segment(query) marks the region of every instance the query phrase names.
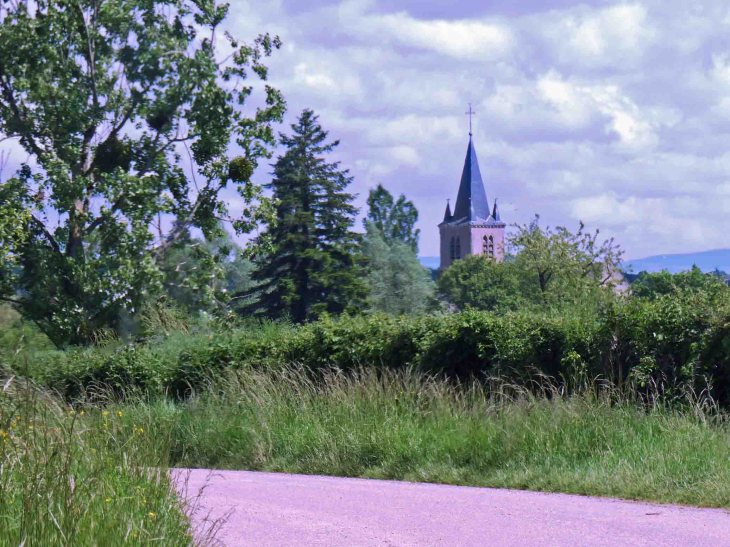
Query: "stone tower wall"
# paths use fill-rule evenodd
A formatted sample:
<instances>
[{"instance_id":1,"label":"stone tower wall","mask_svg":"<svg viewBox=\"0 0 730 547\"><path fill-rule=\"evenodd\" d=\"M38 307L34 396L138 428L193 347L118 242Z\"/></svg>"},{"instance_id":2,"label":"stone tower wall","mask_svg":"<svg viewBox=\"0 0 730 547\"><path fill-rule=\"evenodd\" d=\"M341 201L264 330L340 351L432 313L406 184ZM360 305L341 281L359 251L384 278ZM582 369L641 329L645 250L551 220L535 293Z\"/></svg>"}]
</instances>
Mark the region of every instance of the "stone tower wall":
<instances>
[{"instance_id":1,"label":"stone tower wall","mask_svg":"<svg viewBox=\"0 0 730 547\"><path fill-rule=\"evenodd\" d=\"M451 265L451 238L459 236L461 245L461 259L472 254L483 254L483 237L491 235L494 237L494 251L496 262L502 262L504 258L504 227L484 227L474 226L467 224L460 225L444 225L440 226L440 263L439 271L443 271Z\"/></svg>"},{"instance_id":2,"label":"stone tower wall","mask_svg":"<svg viewBox=\"0 0 730 547\"><path fill-rule=\"evenodd\" d=\"M471 247L473 250L472 254L483 254L483 238L491 235L494 239L494 257L497 262L502 262L504 259L504 228L500 227L471 227Z\"/></svg>"}]
</instances>

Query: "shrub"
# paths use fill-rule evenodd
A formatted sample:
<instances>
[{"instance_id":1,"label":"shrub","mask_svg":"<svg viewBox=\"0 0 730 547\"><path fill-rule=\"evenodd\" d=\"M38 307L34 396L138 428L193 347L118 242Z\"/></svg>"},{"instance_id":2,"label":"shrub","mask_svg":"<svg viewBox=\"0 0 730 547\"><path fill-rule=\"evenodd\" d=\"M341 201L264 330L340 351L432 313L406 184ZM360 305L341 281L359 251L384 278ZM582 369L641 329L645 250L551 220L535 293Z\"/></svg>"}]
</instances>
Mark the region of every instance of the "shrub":
<instances>
[{"instance_id":1,"label":"shrub","mask_svg":"<svg viewBox=\"0 0 730 547\"><path fill-rule=\"evenodd\" d=\"M570 390L574 384L600 377L617 384L632 382L640 393L648 394L650 384L672 399L690 387L699 393L711 384L710 395L726 406L730 400L730 306L701 291L682 291L652 300L634 299L601 303L592 312L570 316L518 313L497 314L473 310L455 314L411 317L377 314L354 317L326 318L301 326L273 323L250 324L224 333L178 335L141 345L56 352L43 363L36 362L30 367L36 377L72 398L96 383L108 384L117 391L136 390L166 392L180 398L201 386L209 376L240 367L275 368L295 363L313 372L329 366L349 370L362 366L396 369L407 367L460 380L500 376L524 382L536 372L551 376Z\"/></svg>"}]
</instances>

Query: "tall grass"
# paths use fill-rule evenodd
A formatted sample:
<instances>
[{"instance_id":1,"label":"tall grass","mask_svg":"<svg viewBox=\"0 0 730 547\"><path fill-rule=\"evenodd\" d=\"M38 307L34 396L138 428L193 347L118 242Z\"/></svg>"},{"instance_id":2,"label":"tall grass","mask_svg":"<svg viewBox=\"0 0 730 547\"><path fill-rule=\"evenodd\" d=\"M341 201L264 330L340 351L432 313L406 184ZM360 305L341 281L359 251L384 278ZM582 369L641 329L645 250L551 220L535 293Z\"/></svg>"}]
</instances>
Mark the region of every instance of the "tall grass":
<instances>
[{"instance_id":1,"label":"tall grass","mask_svg":"<svg viewBox=\"0 0 730 547\"><path fill-rule=\"evenodd\" d=\"M185 547L202 546L214 540L203 528L194 539L189 517L192 502L181 498L173 487L168 470L169 438L149 435L154 416L137 411L133 425L125 420L123 410L86 405L74 409L63 404L51 394L26 380L10 377L0 387L0 545L11 547L98 546L160 545Z\"/></svg>"},{"instance_id":2,"label":"tall grass","mask_svg":"<svg viewBox=\"0 0 730 547\"><path fill-rule=\"evenodd\" d=\"M562 396L557 386L542 376L530 390L496 381L459 386L409 370L393 371L364 368L349 374L329 368L317 382L302 368L288 367L275 370L242 370L212 384L185 404L162 400L148 404L127 407L128 420L137 420L137 415L154 414L152 428L155 434L172 437L171 462L178 466L262 470L488 486L586 494L712 506L730 507L730 430L723 414L707 401L687 393L683 405L670 408L656 402L650 404L614 387L589 383L570 397Z\"/></svg>"}]
</instances>

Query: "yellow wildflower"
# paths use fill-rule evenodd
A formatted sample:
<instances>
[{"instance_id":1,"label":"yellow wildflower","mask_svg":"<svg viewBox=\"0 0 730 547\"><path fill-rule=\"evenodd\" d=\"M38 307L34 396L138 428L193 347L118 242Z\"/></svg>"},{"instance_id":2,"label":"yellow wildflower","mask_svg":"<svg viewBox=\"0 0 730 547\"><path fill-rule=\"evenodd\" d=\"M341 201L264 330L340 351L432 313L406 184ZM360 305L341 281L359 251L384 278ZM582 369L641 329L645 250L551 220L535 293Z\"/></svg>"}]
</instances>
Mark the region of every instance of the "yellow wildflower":
<instances>
[{"instance_id":1,"label":"yellow wildflower","mask_svg":"<svg viewBox=\"0 0 730 547\"><path fill-rule=\"evenodd\" d=\"M111 498L106 498L106 502L111 502L112 501Z\"/></svg>"},{"instance_id":2,"label":"yellow wildflower","mask_svg":"<svg viewBox=\"0 0 730 547\"><path fill-rule=\"evenodd\" d=\"M7 437L7 433L3 430L0 430L0 436L3 438Z\"/></svg>"},{"instance_id":3,"label":"yellow wildflower","mask_svg":"<svg viewBox=\"0 0 730 547\"><path fill-rule=\"evenodd\" d=\"M106 410L101 413L105 416L109 414L108 413Z\"/></svg>"},{"instance_id":4,"label":"yellow wildflower","mask_svg":"<svg viewBox=\"0 0 730 547\"><path fill-rule=\"evenodd\" d=\"M118 411L118 416L121 417L122 417L123 413L120 411Z\"/></svg>"},{"instance_id":5,"label":"yellow wildflower","mask_svg":"<svg viewBox=\"0 0 730 547\"><path fill-rule=\"evenodd\" d=\"M69 415L73 415L75 413L74 410L70 410L69 413Z\"/></svg>"},{"instance_id":6,"label":"yellow wildflower","mask_svg":"<svg viewBox=\"0 0 730 547\"><path fill-rule=\"evenodd\" d=\"M155 517L156 515L155 513L151 512L149 512L149 516L151 517Z\"/></svg>"},{"instance_id":7,"label":"yellow wildflower","mask_svg":"<svg viewBox=\"0 0 730 547\"><path fill-rule=\"evenodd\" d=\"M82 416L86 413L83 411L81 411L80 414Z\"/></svg>"}]
</instances>

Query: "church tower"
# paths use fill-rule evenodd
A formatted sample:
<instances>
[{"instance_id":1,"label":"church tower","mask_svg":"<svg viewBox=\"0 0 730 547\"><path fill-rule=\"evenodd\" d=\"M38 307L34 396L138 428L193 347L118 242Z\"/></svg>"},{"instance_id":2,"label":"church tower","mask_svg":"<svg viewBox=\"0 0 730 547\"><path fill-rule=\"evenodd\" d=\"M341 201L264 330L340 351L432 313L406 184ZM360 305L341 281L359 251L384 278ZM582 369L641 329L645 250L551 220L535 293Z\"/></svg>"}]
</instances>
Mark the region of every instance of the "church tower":
<instances>
[{"instance_id":1,"label":"church tower","mask_svg":"<svg viewBox=\"0 0 730 547\"><path fill-rule=\"evenodd\" d=\"M469 142L453 215L448 202L443 222L439 224L440 236L440 264L439 271L443 271L451 265L453 261L474 254L484 255L498 262L504 260L504 230L506 225L500 218L496 198L491 212L480 172L470 126Z\"/></svg>"}]
</instances>

